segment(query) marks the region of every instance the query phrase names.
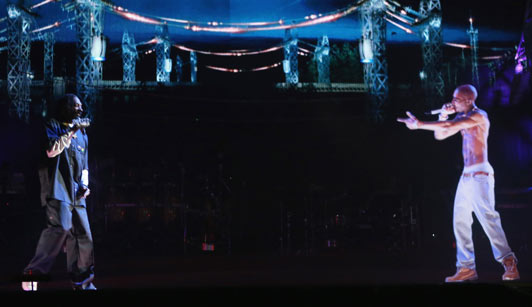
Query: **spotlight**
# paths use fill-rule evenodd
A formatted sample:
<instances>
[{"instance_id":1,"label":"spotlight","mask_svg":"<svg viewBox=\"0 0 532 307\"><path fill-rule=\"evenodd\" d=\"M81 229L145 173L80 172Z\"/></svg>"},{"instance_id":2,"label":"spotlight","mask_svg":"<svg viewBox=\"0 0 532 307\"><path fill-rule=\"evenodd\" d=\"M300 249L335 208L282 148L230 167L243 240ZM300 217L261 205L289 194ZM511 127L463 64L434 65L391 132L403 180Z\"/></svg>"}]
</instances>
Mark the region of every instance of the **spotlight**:
<instances>
[{"instance_id":1,"label":"spotlight","mask_svg":"<svg viewBox=\"0 0 532 307\"><path fill-rule=\"evenodd\" d=\"M369 39L362 38L359 42L359 48L360 58L362 63L371 63L373 62L373 58L372 41Z\"/></svg>"}]
</instances>

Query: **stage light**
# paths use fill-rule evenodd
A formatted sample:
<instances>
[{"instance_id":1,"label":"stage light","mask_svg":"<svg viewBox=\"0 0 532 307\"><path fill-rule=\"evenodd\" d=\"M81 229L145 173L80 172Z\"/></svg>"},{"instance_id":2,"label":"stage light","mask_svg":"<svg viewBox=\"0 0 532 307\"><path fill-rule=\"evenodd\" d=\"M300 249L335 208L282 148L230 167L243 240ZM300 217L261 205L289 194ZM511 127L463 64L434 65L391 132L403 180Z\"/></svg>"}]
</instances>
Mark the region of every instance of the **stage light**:
<instances>
[{"instance_id":1,"label":"stage light","mask_svg":"<svg viewBox=\"0 0 532 307\"><path fill-rule=\"evenodd\" d=\"M93 36L92 42L91 55L91 59L94 61L99 61L97 62L105 61L106 43L105 37L103 36Z\"/></svg>"},{"instance_id":2,"label":"stage light","mask_svg":"<svg viewBox=\"0 0 532 307\"><path fill-rule=\"evenodd\" d=\"M290 61L288 60L284 60L282 61L283 65L283 70L285 74L286 74L290 73L291 69L290 68Z\"/></svg>"},{"instance_id":3,"label":"stage light","mask_svg":"<svg viewBox=\"0 0 532 307\"><path fill-rule=\"evenodd\" d=\"M360 58L362 63L371 63L373 62L373 58L372 41L369 39L361 39L359 42L359 48Z\"/></svg>"},{"instance_id":4,"label":"stage light","mask_svg":"<svg viewBox=\"0 0 532 307\"><path fill-rule=\"evenodd\" d=\"M165 59L164 66L164 68L165 72L170 73L172 70L172 60L170 59Z\"/></svg>"},{"instance_id":5,"label":"stage light","mask_svg":"<svg viewBox=\"0 0 532 307\"><path fill-rule=\"evenodd\" d=\"M518 74L522 73L524 69L524 68L521 62L518 62L515 67L515 73Z\"/></svg>"},{"instance_id":6,"label":"stage light","mask_svg":"<svg viewBox=\"0 0 532 307\"><path fill-rule=\"evenodd\" d=\"M431 19L429 24L431 24L429 25L435 28L440 28L441 26L441 17L435 17Z\"/></svg>"},{"instance_id":7,"label":"stage light","mask_svg":"<svg viewBox=\"0 0 532 307\"><path fill-rule=\"evenodd\" d=\"M423 37L424 42L429 42L430 38L429 30L426 26L426 28L424 28L421 34L422 34L422 39Z\"/></svg>"},{"instance_id":8,"label":"stage light","mask_svg":"<svg viewBox=\"0 0 532 307\"><path fill-rule=\"evenodd\" d=\"M8 9L8 14L9 18L13 18L12 19L16 18L20 16L20 11L13 5L9 5L7 11Z\"/></svg>"}]
</instances>

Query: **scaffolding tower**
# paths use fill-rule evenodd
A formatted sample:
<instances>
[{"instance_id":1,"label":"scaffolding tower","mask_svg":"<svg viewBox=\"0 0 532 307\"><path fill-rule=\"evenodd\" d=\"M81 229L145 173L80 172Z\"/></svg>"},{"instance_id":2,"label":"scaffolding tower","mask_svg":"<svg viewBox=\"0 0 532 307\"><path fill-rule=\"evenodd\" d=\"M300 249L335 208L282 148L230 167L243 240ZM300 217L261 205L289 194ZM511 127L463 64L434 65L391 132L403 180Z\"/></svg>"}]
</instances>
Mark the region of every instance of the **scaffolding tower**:
<instances>
[{"instance_id":1,"label":"scaffolding tower","mask_svg":"<svg viewBox=\"0 0 532 307\"><path fill-rule=\"evenodd\" d=\"M8 5L7 8L7 50L8 54L7 77L7 91L10 101L9 112L11 116L15 116L29 123L30 93L31 78L30 65L30 49L31 45L30 30L31 20L26 12L13 5Z\"/></svg>"},{"instance_id":2,"label":"scaffolding tower","mask_svg":"<svg viewBox=\"0 0 532 307\"><path fill-rule=\"evenodd\" d=\"M197 55L195 51L191 51L190 54L190 63L191 83L196 83L197 81Z\"/></svg>"},{"instance_id":3,"label":"scaffolding tower","mask_svg":"<svg viewBox=\"0 0 532 307\"><path fill-rule=\"evenodd\" d=\"M384 118L384 106L388 96L388 67L386 57L386 20L384 19L386 10L384 0L370 0L362 5L360 15L362 23L362 40L366 42L370 46L371 56L364 61L364 80L371 98L371 103L369 108L370 118L376 122L381 122Z\"/></svg>"},{"instance_id":4,"label":"scaffolding tower","mask_svg":"<svg viewBox=\"0 0 532 307\"><path fill-rule=\"evenodd\" d=\"M315 59L317 63L318 73L318 83L331 84L330 77L330 47L328 38L325 34L319 41L318 45L315 50Z\"/></svg>"},{"instance_id":5,"label":"scaffolding tower","mask_svg":"<svg viewBox=\"0 0 532 307\"><path fill-rule=\"evenodd\" d=\"M134 82L136 79L136 62L138 58L138 55L133 34L130 34L126 31L124 31L122 39L122 49L123 71L123 82Z\"/></svg>"},{"instance_id":6,"label":"scaffolding tower","mask_svg":"<svg viewBox=\"0 0 532 307\"><path fill-rule=\"evenodd\" d=\"M444 82L441 70L442 52L442 30L441 26L442 20L440 0L420 0L420 14L426 17L421 30L421 45L423 60L423 69L420 74L425 92L426 103L428 107L434 107L440 104L445 94L445 89Z\"/></svg>"},{"instance_id":7,"label":"scaffolding tower","mask_svg":"<svg viewBox=\"0 0 532 307\"><path fill-rule=\"evenodd\" d=\"M527 0L525 11L525 16L523 28L523 46L525 50L524 51L527 59L528 59L527 63L530 64L532 60L532 0Z\"/></svg>"},{"instance_id":8,"label":"scaffolding tower","mask_svg":"<svg viewBox=\"0 0 532 307\"><path fill-rule=\"evenodd\" d=\"M286 84L296 84L299 82L298 63L298 41L296 37L292 33L291 29L285 29L284 51L284 55L283 68L285 74Z\"/></svg>"},{"instance_id":9,"label":"scaffolding tower","mask_svg":"<svg viewBox=\"0 0 532 307\"><path fill-rule=\"evenodd\" d=\"M76 32L77 36L76 53L76 87L78 96L86 106L88 117L93 118L96 99L95 95L96 91L94 87L94 82L102 79L102 62L93 60L92 55L93 40L97 37L101 39L103 31L103 9L100 0L76 0L75 6L76 18Z\"/></svg>"},{"instance_id":10,"label":"scaffolding tower","mask_svg":"<svg viewBox=\"0 0 532 307\"><path fill-rule=\"evenodd\" d=\"M53 71L54 51L55 37L54 33L49 32L44 35L44 63L43 70L44 74L43 78L45 82L49 85L53 82L53 78L54 76Z\"/></svg>"},{"instance_id":11,"label":"scaffolding tower","mask_svg":"<svg viewBox=\"0 0 532 307\"><path fill-rule=\"evenodd\" d=\"M532 0L527 0L525 7L523 30L519 44L517 48L516 53L514 58L516 62L516 71L529 71L532 63Z\"/></svg>"},{"instance_id":12,"label":"scaffolding tower","mask_svg":"<svg viewBox=\"0 0 532 307\"><path fill-rule=\"evenodd\" d=\"M176 82L178 83L183 82L183 61L179 55L177 55L176 58L176 63L175 67L176 75Z\"/></svg>"},{"instance_id":13,"label":"scaffolding tower","mask_svg":"<svg viewBox=\"0 0 532 307\"><path fill-rule=\"evenodd\" d=\"M470 23L470 27L468 31L466 32L468 33L470 38L471 54L471 59L472 77L471 77L473 85L477 87L478 89L479 83L478 60L478 30L474 28L473 27L473 19L471 18L469 19Z\"/></svg>"},{"instance_id":14,"label":"scaffolding tower","mask_svg":"<svg viewBox=\"0 0 532 307\"><path fill-rule=\"evenodd\" d=\"M156 72L156 81L159 82L165 82L165 83L170 81L171 64L170 53L170 44L168 28L168 24L164 24L157 27L157 31L156 35L157 39L156 52L156 63L157 67Z\"/></svg>"}]
</instances>

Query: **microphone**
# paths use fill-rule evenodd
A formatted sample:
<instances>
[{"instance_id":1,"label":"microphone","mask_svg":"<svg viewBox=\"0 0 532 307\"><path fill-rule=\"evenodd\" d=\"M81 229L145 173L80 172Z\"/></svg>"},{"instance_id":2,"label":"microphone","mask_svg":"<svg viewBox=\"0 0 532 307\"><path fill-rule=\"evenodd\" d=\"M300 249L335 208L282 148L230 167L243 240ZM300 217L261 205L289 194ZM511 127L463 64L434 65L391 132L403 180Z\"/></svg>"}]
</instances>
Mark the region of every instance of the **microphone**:
<instances>
[{"instance_id":1,"label":"microphone","mask_svg":"<svg viewBox=\"0 0 532 307\"><path fill-rule=\"evenodd\" d=\"M443 112L443 109L434 109L436 110L432 110L428 112L425 112L426 115L434 115L439 114Z\"/></svg>"}]
</instances>

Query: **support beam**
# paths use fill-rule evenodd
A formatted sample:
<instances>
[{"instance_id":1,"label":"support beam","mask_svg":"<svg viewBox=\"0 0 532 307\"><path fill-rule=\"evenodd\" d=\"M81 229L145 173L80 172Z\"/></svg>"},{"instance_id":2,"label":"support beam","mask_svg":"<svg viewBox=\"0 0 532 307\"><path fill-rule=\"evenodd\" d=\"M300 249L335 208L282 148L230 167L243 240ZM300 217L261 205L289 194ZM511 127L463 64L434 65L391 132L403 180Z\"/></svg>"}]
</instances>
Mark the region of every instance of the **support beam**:
<instances>
[{"instance_id":1,"label":"support beam","mask_svg":"<svg viewBox=\"0 0 532 307\"><path fill-rule=\"evenodd\" d=\"M156 81L165 83L170 82L171 63L170 54L170 43L168 30L168 26L169 25L165 24L157 27L157 31L156 38L157 36L156 55L156 63L157 67L156 72Z\"/></svg>"},{"instance_id":2,"label":"support beam","mask_svg":"<svg viewBox=\"0 0 532 307\"><path fill-rule=\"evenodd\" d=\"M386 37L385 4L383 0L370 0L363 5L361 9L362 33L362 45L368 46L370 58L364 60L364 80L371 98L371 103L369 109L369 116L375 122L382 122L384 119L384 109L386 101L388 97L388 67L386 57Z\"/></svg>"},{"instance_id":3,"label":"support beam","mask_svg":"<svg viewBox=\"0 0 532 307\"><path fill-rule=\"evenodd\" d=\"M331 83L330 78L330 49L328 37L325 34L319 41L317 47L315 51L315 59L317 64L318 72L318 83L329 84Z\"/></svg>"},{"instance_id":4,"label":"support beam","mask_svg":"<svg viewBox=\"0 0 532 307\"><path fill-rule=\"evenodd\" d=\"M420 13L428 18L421 30L421 45L423 60L423 69L420 73L425 93L426 103L427 107L433 107L440 106L445 94L445 87L441 69L442 55L442 30L441 28L442 20L440 0L421 0L420 5Z\"/></svg>"},{"instance_id":5,"label":"support beam","mask_svg":"<svg viewBox=\"0 0 532 307\"><path fill-rule=\"evenodd\" d=\"M138 58L138 55L133 34L130 34L126 31L124 31L122 39L122 49L123 71L123 82L134 82L136 79L136 62Z\"/></svg>"},{"instance_id":6,"label":"support beam","mask_svg":"<svg viewBox=\"0 0 532 307\"><path fill-rule=\"evenodd\" d=\"M176 63L175 67L176 75L176 82L178 83L183 82L183 61L179 55L177 55L176 58Z\"/></svg>"},{"instance_id":7,"label":"support beam","mask_svg":"<svg viewBox=\"0 0 532 307\"><path fill-rule=\"evenodd\" d=\"M8 15L7 22L7 45L8 51L7 91L10 102L9 112L11 116L15 116L29 123L30 93L31 78L30 75L30 49L31 45L30 32L30 19L25 12L14 5L7 5L7 11Z\"/></svg>"},{"instance_id":8,"label":"support beam","mask_svg":"<svg viewBox=\"0 0 532 307\"><path fill-rule=\"evenodd\" d=\"M197 81L197 57L196 52L192 51L190 53L190 63L191 83L196 83Z\"/></svg>"},{"instance_id":9,"label":"support beam","mask_svg":"<svg viewBox=\"0 0 532 307\"><path fill-rule=\"evenodd\" d=\"M471 54L471 61L472 75L471 79L474 86L479 87L479 83L478 60L478 30L474 28L473 27L473 20L474 19L470 18L470 27L468 31L467 32L470 38Z\"/></svg>"},{"instance_id":10,"label":"support beam","mask_svg":"<svg viewBox=\"0 0 532 307\"><path fill-rule=\"evenodd\" d=\"M103 8L100 0L76 0L75 6L76 18L76 33L77 37L76 52L76 87L78 96L85 105L89 117L94 118L96 95L97 93L94 87L94 82L102 79L102 62L94 61L91 54L93 45L93 41L95 37L103 37Z\"/></svg>"},{"instance_id":11,"label":"support beam","mask_svg":"<svg viewBox=\"0 0 532 307\"><path fill-rule=\"evenodd\" d=\"M525 6L524 22L523 26L523 30L521 38L515 54L516 67L515 71L518 73L525 71L529 71L532 64L532 0L528 0Z\"/></svg>"},{"instance_id":12,"label":"support beam","mask_svg":"<svg viewBox=\"0 0 532 307\"><path fill-rule=\"evenodd\" d=\"M296 84L299 82L298 63L298 40L293 34L291 29L285 30L284 51L284 56L283 67L285 74L285 79L287 84Z\"/></svg>"},{"instance_id":13,"label":"support beam","mask_svg":"<svg viewBox=\"0 0 532 307\"><path fill-rule=\"evenodd\" d=\"M44 65L43 69L44 73L43 80L44 78L45 83L52 83L54 75L53 72L54 50L55 38L54 33L49 33L44 34Z\"/></svg>"}]
</instances>

